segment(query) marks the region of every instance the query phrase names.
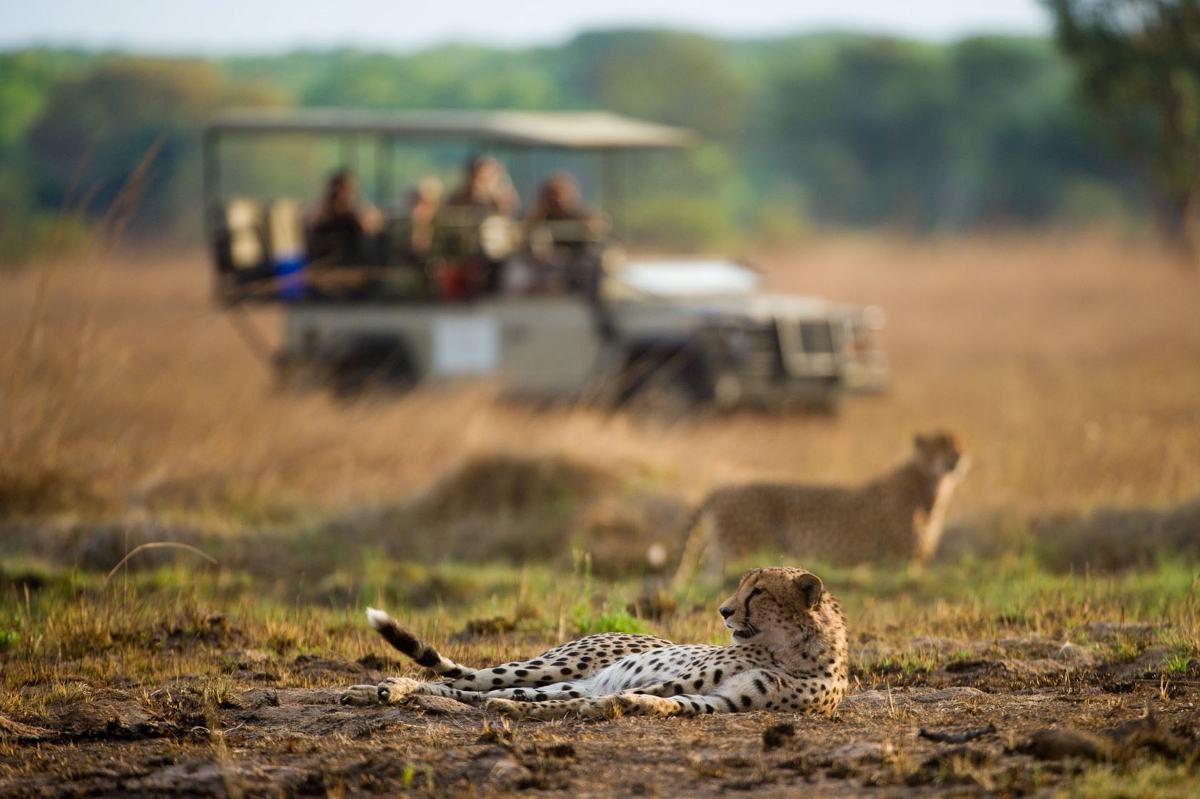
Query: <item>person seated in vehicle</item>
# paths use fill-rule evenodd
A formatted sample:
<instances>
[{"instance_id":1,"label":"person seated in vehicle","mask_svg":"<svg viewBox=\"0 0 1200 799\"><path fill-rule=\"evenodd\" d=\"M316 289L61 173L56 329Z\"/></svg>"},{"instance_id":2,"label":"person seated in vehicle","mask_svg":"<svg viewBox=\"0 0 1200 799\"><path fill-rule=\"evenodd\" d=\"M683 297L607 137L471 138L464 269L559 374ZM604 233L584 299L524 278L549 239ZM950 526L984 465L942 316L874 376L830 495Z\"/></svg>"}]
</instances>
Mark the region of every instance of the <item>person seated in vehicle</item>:
<instances>
[{"instance_id":1,"label":"person seated in vehicle","mask_svg":"<svg viewBox=\"0 0 1200 799\"><path fill-rule=\"evenodd\" d=\"M589 247L602 239L607 224L603 215L584 204L578 184L573 176L563 171L547 177L540 185L535 202L526 215L525 222L527 231L525 257L512 263L503 280L506 290L517 293L556 293L564 290L585 288L595 267L588 257Z\"/></svg>"},{"instance_id":2,"label":"person seated in vehicle","mask_svg":"<svg viewBox=\"0 0 1200 799\"><path fill-rule=\"evenodd\" d=\"M351 171L342 169L329 178L323 193L320 204L308 220L307 231L309 261L325 265L365 264L378 259L377 249L378 237L383 227L383 217L377 209L369 205L360 205L357 199L357 182Z\"/></svg>"},{"instance_id":3,"label":"person seated in vehicle","mask_svg":"<svg viewBox=\"0 0 1200 799\"><path fill-rule=\"evenodd\" d=\"M434 251L435 219L441 207L442 183L437 177L429 176L412 185L405 195L405 205L399 213L388 219L385 232L386 256L383 262L385 268L380 275L382 294L391 297L413 298L427 295L431 287L431 267Z\"/></svg>"},{"instance_id":4,"label":"person seated in vehicle","mask_svg":"<svg viewBox=\"0 0 1200 799\"><path fill-rule=\"evenodd\" d=\"M531 226L546 222L582 222L589 223L599 220L599 215L583 203L579 186L575 178L567 172L556 172L545 179L539 186L535 202L526 215L526 223Z\"/></svg>"},{"instance_id":5,"label":"person seated in vehicle","mask_svg":"<svg viewBox=\"0 0 1200 799\"><path fill-rule=\"evenodd\" d=\"M509 180L502 164L492 156L480 155L468 161L463 183L452 193L437 220L439 230L438 255L443 256L436 266L434 275L441 299L454 301L494 292L499 288L501 263L512 252L514 237L512 217L519 204L519 199Z\"/></svg>"},{"instance_id":6,"label":"person seated in vehicle","mask_svg":"<svg viewBox=\"0 0 1200 799\"><path fill-rule=\"evenodd\" d=\"M487 155L478 155L468 161L463 181L448 199L447 205L452 208L470 209L480 211L482 216L496 214L507 216L514 214L519 204L519 199L509 180L503 165L494 157Z\"/></svg>"},{"instance_id":7,"label":"person seated in vehicle","mask_svg":"<svg viewBox=\"0 0 1200 799\"><path fill-rule=\"evenodd\" d=\"M408 195L407 218L406 223L401 232L401 240L397 242L402 257L408 262L422 262L431 254L434 237L434 221L441 207L443 188L441 181L436 177L431 176L422 179L412 187Z\"/></svg>"}]
</instances>

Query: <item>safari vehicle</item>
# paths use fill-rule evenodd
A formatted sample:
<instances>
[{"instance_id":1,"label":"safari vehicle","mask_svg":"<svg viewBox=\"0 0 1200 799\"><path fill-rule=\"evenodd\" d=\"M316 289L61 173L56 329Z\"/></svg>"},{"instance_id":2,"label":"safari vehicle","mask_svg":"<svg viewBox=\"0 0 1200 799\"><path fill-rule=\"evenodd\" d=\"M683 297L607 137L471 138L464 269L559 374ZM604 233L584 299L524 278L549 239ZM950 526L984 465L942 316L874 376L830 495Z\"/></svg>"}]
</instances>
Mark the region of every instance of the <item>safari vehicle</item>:
<instances>
[{"instance_id":1,"label":"safari vehicle","mask_svg":"<svg viewBox=\"0 0 1200 799\"><path fill-rule=\"evenodd\" d=\"M214 120L204 134L204 178L208 233L214 254L217 298L234 308L253 302L277 302L283 305L284 337L277 361L284 374L317 377L345 395L378 385L410 386L420 381L483 377L497 380L508 395L552 400L594 401L610 405L667 403L675 408L804 405L832 408L846 391L882 391L889 380L888 362L873 340L883 312L803 296L763 293L754 270L724 258L647 258L626 256L606 222L622 217L620 168L626 152L687 147L695 138L689 131L602 113L430 112L378 113L343 109L229 113ZM584 156L601 165L591 190L611 217L526 225L504 216L446 208L433 219L431 247L419 258L400 247L412 225L401 205L395 166L400 148L461 142L464 153L490 152L509 166L522 197L531 198L542 154ZM369 196L387 220L371 251L340 259L312 258L298 198L229 190L222 167L224 150L233 143L283 137L334 140L343 163L373 144L374 186ZM539 291L505 291L503 275L531 267L556 277ZM468 291L447 292L443 274L466 265L475 277Z\"/></svg>"}]
</instances>

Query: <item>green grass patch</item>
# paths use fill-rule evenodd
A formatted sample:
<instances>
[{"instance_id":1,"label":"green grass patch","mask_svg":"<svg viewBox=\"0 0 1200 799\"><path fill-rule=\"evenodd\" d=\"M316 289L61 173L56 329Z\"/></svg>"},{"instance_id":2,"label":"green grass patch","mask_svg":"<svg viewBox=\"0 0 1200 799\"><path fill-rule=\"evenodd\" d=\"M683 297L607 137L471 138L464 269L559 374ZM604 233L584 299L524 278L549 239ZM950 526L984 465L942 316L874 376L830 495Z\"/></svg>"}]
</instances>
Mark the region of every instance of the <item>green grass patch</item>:
<instances>
[{"instance_id":1,"label":"green grass patch","mask_svg":"<svg viewBox=\"0 0 1200 799\"><path fill-rule=\"evenodd\" d=\"M730 639L716 611L729 586L694 587L678 612L653 622L634 617L624 609L645 587L640 581L606 581L593 577L583 555L571 574L540 568L411 563L372 553L315 581L291 572L272 579L184 559L154 570L119 573L106 585L102 573L41 569L34 589L8 581L0 607L0 670L7 688L38 681L56 670L108 679L116 668L137 679L159 680L178 673L218 673L224 661L213 654L250 648L268 653L284 683L304 680L282 667L301 654L356 659L371 653L393 655L364 622L365 606L381 607L433 642L443 645L475 619L513 619L506 632L485 633L464 649L448 648L471 663L532 655L567 638L599 632L652 633L683 642L727 643ZM879 668L913 676L971 656L968 648L954 644L941 648L910 645L918 637L970 642L1009 638L1083 642L1108 660L1132 660L1153 644L1168 647L1162 671L1176 676L1190 672L1200 641L1196 567L1172 563L1116 576L1053 574L1020 559L987 564L970 562L913 572L813 567L844 606L858 668ZM1088 637L1096 622L1149 624L1143 632Z\"/></svg>"}]
</instances>

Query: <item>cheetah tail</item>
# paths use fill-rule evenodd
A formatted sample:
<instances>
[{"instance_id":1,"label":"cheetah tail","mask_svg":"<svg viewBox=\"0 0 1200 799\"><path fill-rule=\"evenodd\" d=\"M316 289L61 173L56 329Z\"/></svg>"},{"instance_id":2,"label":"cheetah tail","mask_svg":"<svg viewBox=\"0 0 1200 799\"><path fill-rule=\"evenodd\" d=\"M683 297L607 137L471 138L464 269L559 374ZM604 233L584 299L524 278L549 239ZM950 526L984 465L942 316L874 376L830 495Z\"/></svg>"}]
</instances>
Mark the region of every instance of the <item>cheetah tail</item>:
<instances>
[{"instance_id":1,"label":"cheetah tail","mask_svg":"<svg viewBox=\"0 0 1200 799\"><path fill-rule=\"evenodd\" d=\"M370 624L390 645L413 660L418 664L431 670L441 676L454 679L460 678L474 673L475 669L460 665L443 656L431 646L423 642L412 633L383 611L368 607L367 616Z\"/></svg>"}]
</instances>

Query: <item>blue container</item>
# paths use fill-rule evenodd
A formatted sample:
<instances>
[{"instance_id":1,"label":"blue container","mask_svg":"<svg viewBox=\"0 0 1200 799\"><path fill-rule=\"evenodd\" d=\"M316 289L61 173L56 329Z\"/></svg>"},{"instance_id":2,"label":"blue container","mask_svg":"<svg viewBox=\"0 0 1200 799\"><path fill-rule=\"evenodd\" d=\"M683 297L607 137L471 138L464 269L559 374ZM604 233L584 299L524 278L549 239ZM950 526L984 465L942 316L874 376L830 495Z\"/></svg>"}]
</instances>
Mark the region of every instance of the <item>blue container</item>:
<instances>
[{"instance_id":1,"label":"blue container","mask_svg":"<svg viewBox=\"0 0 1200 799\"><path fill-rule=\"evenodd\" d=\"M302 253L275 258L274 264L278 285L278 294L281 299L288 301L297 301L303 298L306 287L304 272L305 259Z\"/></svg>"}]
</instances>

